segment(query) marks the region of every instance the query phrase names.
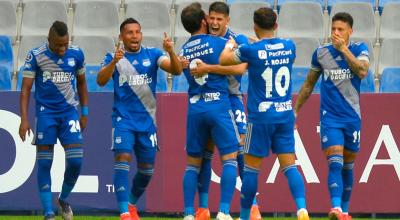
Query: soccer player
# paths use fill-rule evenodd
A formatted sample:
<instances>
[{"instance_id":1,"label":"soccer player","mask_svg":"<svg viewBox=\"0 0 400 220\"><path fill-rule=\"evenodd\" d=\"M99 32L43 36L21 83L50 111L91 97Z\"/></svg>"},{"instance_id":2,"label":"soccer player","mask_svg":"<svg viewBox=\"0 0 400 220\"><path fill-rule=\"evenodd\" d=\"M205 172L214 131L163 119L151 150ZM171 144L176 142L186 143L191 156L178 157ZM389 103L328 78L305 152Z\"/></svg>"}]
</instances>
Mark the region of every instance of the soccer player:
<instances>
[{"instance_id":1,"label":"soccer player","mask_svg":"<svg viewBox=\"0 0 400 220\"><path fill-rule=\"evenodd\" d=\"M359 99L360 87L361 80L368 74L369 62L369 53L366 44L359 42L350 42L349 39L352 33L353 17L347 13L341 12L336 14L332 18L331 37L332 43L320 47L313 52L311 67L306 80L301 89L295 105L295 113L297 114L312 92L315 84L322 74L321 86L320 129L321 145L328 162L329 171L328 176L328 186L332 208L328 214L330 219L352 219L348 214L349 204L353 183L353 170L355 158L360 146L360 139L361 119Z\"/></svg>"},{"instance_id":2,"label":"soccer player","mask_svg":"<svg viewBox=\"0 0 400 220\"><path fill-rule=\"evenodd\" d=\"M36 123L34 127L34 137L33 144L37 146L38 185L40 198L44 211L44 220L55 220L52 204L51 180L50 171L53 161L54 145L59 139L65 151L66 161L66 168L61 193L58 199L63 219L68 220L73 219L73 213L70 205L66 200L70 194L80 174L83 154L81 129L86 128L88 112L88 97L85 76L85 66L84 55L81 49L75 46L69 45L69 37L67 25L60 21L55 21L50 28L48 36L48 42L28 52L24 66L22 86L20 98L21 121L19 129L19 134L22 140L26 140L26 132L30 133L30 125L28 119L28 108L30 93L33 83L35 83L36 117ZM79 103L74 90L76 84L79 97ZM81 108L81 114L80 118L77 109L80 102Z\"/></svg>"},{"instance_id":3,"label":"soccer player","mask_svg":"<svg viewBox=\"0 0 400 220\"><path fill-rule=\"evenodd\" d=\"M121 220L135 220L139 219L137 212L136 203L147 187L154 172L154 163L157 149L156 122L156 98L155 93L157 81L157 71L159 67L164 70L173 74L182 72L182 67L173 49L173 43L164 32L163 49L168 52L169 57L163 52L156 48L152 48L141 45L142 37L141 26L138 21L132 18L127 18L120 26L120 33L119 37L122 42L117 47L115 53L107 53L102 64L102 68L98 74L97 81L100 86L103 86L112 78L114 82L114 102L112 119L113 125L113 144L112 149L114 153L114 183L117 200L119 207ZM132 151L134 151L137 162L137 172L133 178L131 192L127 191L129 187L128 175L130 167L129 163L132 158Z\"/></svg>"},{"instance_id":4,"label":"soccer player","mask_svg":"<svg viewBox=\"0 0 400 220\"><path fill-rule=\"evenodd\" d=\"M295 164L294 133L294 117L291 98L291 70L295 57L296 49L292 40L277 38L273 34L277 28L276 15L271 8L260 8L253 13L255 35L261 40L252 44L238 46L232 37L228 42L221 55L220 60L221 65L231 65L247 61L249 74L249 85L247 106L249 119L245 141L245 160L244 177L241 192L241 207L240 218L247 220L250 216L250 210L258 185L258 175L263 157L268 156L270 149L277 154L281 169L287 178L291 193L296 204L298 219L309 219L306 206L304 182Z\"/></svg>"},{"instance_id":5,"label":"soccer player","mask_svg":"<svg viewBox=\"0 0 400 220\"><path fill-rule=\"evenodd\" d=\"M199 174L203 157L207 142L211 138L216 144L220 154L223 165L221 179L221 190L218 219L228 220L233 218L229 215L230 205L236 184L237 166L237 155L239 136L230 106L228 86L228 81L226 76L219 75L212 73L207 74L201 77L193 77L187 67L184 72L189 84L189 105L187 119L187 133L186 142L187 164L183 180L184 202L185 206L184 215L186 220L194 219L194 199L196 192ZM218 58L225 44L226 40L222 38L208 35L206 16L199 3L193 3L182 10L181 19L184 29L192 35L182 47L180 55L190 62L189 67L194 68L199 60L209 64L218 64Z\"/></svg>"},{"instance_id":6,"label":"soccer player","mask_svg":"<svg viewBox=\"0 0 400 220\"><path fill-rule=\"evenodd\" d=\"M219 65L209 65L200 61L197 67L191 70L191 73L200 75L208 72L227 75L229 87L231 107L235 116L235 120L240 136L240 144L237 157L240 178L242 176L244 165L243 154L243 143L246 130L246 117L244 109L243 98L240 87L241 83L242 73L244 73L247 67L247 64L241 64L232 66L230 67L236 69L231 72L224 71L229 67L222 67ZM248 44L249 41L245 35L237 34L230 30L228 26L230 21L229 12L229 6L223 2L215 2L210 5L207 20L210 35L219 36L228 39L232 36L238 44ZM211 139L205 151L205 157L203 157L202 166L199 175L199 182L198 186L199 196L199 207L196 213L196 219L201 220L206 220L210 219L210 213L208 207L208 192L211 179L211 164L212 154L214 150L214 144ZM251 211L251 219L254 220L261 219L261 215L259 209L255 199ZM235 71L240 71L235 75L228 75Z\"/></svg>"}]
</instances>

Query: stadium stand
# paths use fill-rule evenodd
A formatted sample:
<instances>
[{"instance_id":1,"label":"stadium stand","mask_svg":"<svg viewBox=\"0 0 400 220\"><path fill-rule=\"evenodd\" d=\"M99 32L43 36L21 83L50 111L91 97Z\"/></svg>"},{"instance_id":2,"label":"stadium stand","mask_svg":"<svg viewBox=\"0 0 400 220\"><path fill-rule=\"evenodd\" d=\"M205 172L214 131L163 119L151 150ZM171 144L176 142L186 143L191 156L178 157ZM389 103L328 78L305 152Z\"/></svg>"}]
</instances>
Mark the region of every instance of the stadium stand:
<instances>
[{"instance_id":1,"label":"stadium stand","mask_svg":"<svg viewBox=\"0 0 400 220\"><path fill-rule=\"evenodd\" d=\"M375 92L375 88L374 75L371 71L370 69L368 72L368 75L361 81L360 90L361 93L373 93Z\"/></svg>"},{"instance_id":2,"label":"stadium stand","mask_svg":"<svg viewBox=\"0 0 400 220\"><path fill-rule=\"evenodd\" d=\"M160 69L159 69L157 73L157 77L156 92L167 92L168 90L167 73Z\"/></svg>"},{"instance_id":3,"label":"stadium stand","mask_svg":"<svg viewBox=\"0 0 400 220\"><path fill-rule=\"evenodd\" d=\"M163 48L163 40L162 36L164 35L159 35L161 36L143 36L142 42L142 46L143 45L147 47L153 47L161 49Z\"/></svg>"},{"instance_id":4,"label":"stadium stand","mask_svg":"<svg viewBox=\"0 0 400 220\"><path fill-rule=\"evenodd\" d=\"M309 67L311 63L311 61L312 55L316 48L320 47L320 41L316 38L293 38L291 39L295 42L296 48L296 57L294 65L297 66Z\"/></svg>"},{"instance_id":5,"label":"stadium stand","mask_svg":"<svg viewBox=\"0 0 400 220\"><path fill-rule=\"evenodd\" d=\"M102 1L80 1L76 3L75 10L75 14L73 26L73 35L76 36L81 35L85 35L112 36L115 40L119 33L119 18L117 6L116 4L112 2Z\"/></svg>"},{"instance_id":6,"label":"stadium stand","mask_svg":"<svg viewBox=\"0 0 400 220\"><path fill-rule=\"evenodd\" d=\"M7 67L0 64L0 91L7 91L11 90L11 73Z\"/></svg>"},{"instance_id":7,"label":"stadium stand","mask_svg":"<svg viewBox=\"0 0 400 220\"><path fill-rule=\"evenodd\" d=\"M75 38L74 36L72 43L75 45L81 47L84 52L86 63L89 65L100 65L100 64L104 57L107 52L114 52L115 48L115 44L113 38L112 38L108 36L76 36Z\"/></svg>"},{"instance_id":8,"label":"stadium stand","mask_svg":"<svg viewBox=\"0 0 400 220\"><path fill-rule=\"evenodd\" d=\"M375 9L377 5L375 0L327 0L327 3L328 11L331 11L332 7L336 4L340 4L344 3L344 4L348 3L352 4L353 3L366 3L370 5L371 7Z\"/></svg>"},{"instance_id":9,"label":"stadium stand","mask_svg":"<svg viewBox=\"0 0 400 220\"><path fill-rule=\"evenodd\" d=\"M351 38L352 41L357 42L363 42L368 46L370 63L369 68L372 72L373 73L375 73L376 68L375 59L375 55L374 51L373 44L371 41L371 39L353 38Z\"/></svg>"},{"instance_id":10,"label":"stadium stand","mask_svg":"<svg viewBox=\"0 0 400 220\"><path fill-rule=\"evenodd\" d=\"M383 71L380 81L380 92L385 93L395 93L393 92L399 93L400 91L400 67L396 67L398 68L385 68Z\"/></svg>"},{"instance_id":11,"label":"stadium stand","mask_svg":"<svg viewBox=\"0 0 400 220\"><path fill-rule=\"evenodd\" d=\"M42 43L47 42L47 36L23 36L21 39L21 41L18 52L17 65L17 71L21 70L20 69L24 64L26 56L29 50L33 49L32 48L40 46Z\"/></svg>"},{"instance_id":12,"label":"stadium stand","mask_svg":"<svg viewBox=\"0 0 400 220\"><path fill-rule=\"evenodd\" d=\"M58 1L41 0L43 1L29 1L25 3L22 19L21 36L30 35L47 35L49 31L49 28L54 21L57 20L67 23L67 9L64 2ZM40 14L40 16L37 15Z\"/></svg>"},{"instance_id":13,"label":"stadium stand","mask_svg":"<svg viewBox=\"0 0 400 220\"><path fill-rule=\"evenodd\" d=\"M7 69L7 71L11 73L13 69L13 65L14 61L13 56L12 43L9 37L7 36L0 35L0 57L1 57L0 61L0 65Z\"/></svg>"},{"instance_id":14,"label":"stadium stand","mask_svg":"<svg viewBox=\"0 0 400 220\"><path fill-rule=\"evenodd\" d=\"M97 74L99 71L101 67L100 65L87 65L86 68L86 72L85 77L86 75L86 80L87 84L88 92L113 92L113 87L114 89L113 83L113 79L111 78L108 83L104 86L102 87L97 84Z\"/></svg>"},{"instance_id":15,"label":"stadium stand","mask_svg":"<svg viewBox=\"0 0 400 220\"><path fill-rule=\"evenodd\" d=\"M395 2L386 4L383 10L381 18L380 34L380 38L382 39L389 38L400 38L400 22L397 21L400 21L400 1L397 2Z\"/></svg>"},{"instance_id":16,"label":"stadium stand","mask_svg":"<svg viewBox=\"0 0 400 220\"><path fill-rule=\"evenodd\" d=\"M17 36L17 21L16 8L16 4L10 0L0 0L0 35L6 35L10 37L11 37L14 42Z\"/></svg>"},{"instance_id":17,"label":"stadium stand","mask_svg":"<svg viewBox=\"0 0 400 220\"><path fill-rule=\"evenodd\" d=\"M306 78L310 68L308 67L293 67L292 72L291 78L292 82L292 94L298 94ZM319 93L320 91L320 87L321 79L319 79L314 88L313 93ZM324 77L321 74L320 78Z\"/></svg>"},{"instance_id":18,"label":"stadium stand","mask_svg":"<svg viewBox=\"0 0 400 220\"><path fill-rule=\"evenodd\" d=\"M309 2L316 3L320 4L320 5L322 9L323 10L324 10L326 5L326 1L324 0L277 0L278 8L279 9L280 9L282 5L288 2L304 3Z\"/></svg>"},{"instance_id":19,"label":"stadium stand","mask_svg":"<svg viewBox=\"0 0 400 220\"><path fill-rule=\"evenodd\" d=\"M338 12L346 12L352 15L354 20L352 37L357 38L371 39L374 43L376 39L376 29L374 17L374 13L372 7L370 3L362 2L347 2L345 3L338 3L334 5L333 4L330 21L332 16Z\"/></svg>"},{"instance_id":20,"label":"stadium stand","mask_svg":"<svg viewBox=\"0 0 400 220\"><path fill-rule=\"evenodd\" d=\"M180 74L182 75L174 76L173 75L172 82L172 92L183 93L187 92L189 87L189 85L184 74Z\"/></svg>"},{"instance_id":21,"label":"stadium stand","mask_svg":"<svg viewBox=\"0 0 400 220\"><path fill-rule=\"evenodd\" d=\"M399 55L400 47L400 38L398 39L385 39L382 43L379 60L379 66L378 73L381 74L385 68L392 67L400 67L400 53Z\"/></svg>"},{"instance_id":22,"label":"stadium stand","mask_svg":"<svg viewBox=\"0 0 400 220\"><path fill-rule=\"evenodd\" d=\"M244 34L248 36L254 36L253 25L253 19L252 21L253 14L255 10L261 7L273 7L273 6L266 2L256 1L258 2L251 2L253 1L247 2L248 1L244 2L237 1L239 2L235 2L230 5L230 27L234 32ZM243 19L245 18L251 18L249 19Z\"/></svg>"},{"instance_id":23,"label":"stadium stand","mask_svg":"<svg viewBox=\"0 0 400 220\"><path fill-rule=\"evenodd\" d=\"M391 3L399 3L400 1L400 0L378 0L379 12L382 13L383 9L386 5L386 4Z\"/></svg>"},{"instance_id":24,"label":"stadium stand","mask_svg":"<svg viewBox=\"0 0 400 220\"><path fill-rule=\"evenodd\" d=\"M175 46L174 48L176 53L179 54L179 53L181 49L181 48L185 42L189 39L189 36L179 36L181 37L176 37L175 40Z\"/></svg>"},{"instance_id":25,"label":"stadium stand","mask_svg":"<svg viewBox=\"0 0 400 220\"><path fill-rule=\"evenodd\" d=\"M137 1L133 1L127 2L126 17L132 17L138 20L142 24L142 32L145 39L148 36L155 36L162 37L164 32L169 34L170 32L169 6L168 3L160 1L149 0Z\"/></svg>"}]
</instances>

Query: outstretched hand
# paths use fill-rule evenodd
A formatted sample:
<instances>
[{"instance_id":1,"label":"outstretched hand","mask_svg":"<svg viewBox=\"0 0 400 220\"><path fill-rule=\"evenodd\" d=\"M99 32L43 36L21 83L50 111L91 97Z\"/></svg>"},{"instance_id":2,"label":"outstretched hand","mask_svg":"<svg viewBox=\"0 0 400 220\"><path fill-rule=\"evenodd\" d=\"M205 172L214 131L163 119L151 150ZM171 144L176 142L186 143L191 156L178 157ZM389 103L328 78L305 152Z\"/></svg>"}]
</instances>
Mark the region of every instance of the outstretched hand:
<instances>
[{"instance_id":1,"label":"outstretched hand","mask_svg":"<svg viewBox=\"0 0 400 220\"><path fill-rule=\"evenodd\" d=\"M122 59L125 53L125 51L123 47L123 42L121 41L119 41L116 47L113 60L116 63L118 63L119 60Z\"/></svg>"}]
</instances>

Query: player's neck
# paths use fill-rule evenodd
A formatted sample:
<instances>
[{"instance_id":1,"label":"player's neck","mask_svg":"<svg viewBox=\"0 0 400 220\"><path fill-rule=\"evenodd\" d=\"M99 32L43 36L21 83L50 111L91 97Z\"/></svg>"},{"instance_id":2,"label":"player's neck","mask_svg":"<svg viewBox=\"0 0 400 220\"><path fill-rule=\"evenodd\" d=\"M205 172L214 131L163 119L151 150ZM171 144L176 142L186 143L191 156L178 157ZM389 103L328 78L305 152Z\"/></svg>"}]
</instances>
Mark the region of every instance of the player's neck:
<instances>
[{"instance_id":1,"label":"player's neck","mask_svg":"<svg viewBox=\"0 0 400 220\"><path fill-rule=\"evenodd\" d=\"M264 31L258 34L259 36L260 41L262 39L268 39L275 38L275 34L274 31Z\"/></svg>"}]
</instances>

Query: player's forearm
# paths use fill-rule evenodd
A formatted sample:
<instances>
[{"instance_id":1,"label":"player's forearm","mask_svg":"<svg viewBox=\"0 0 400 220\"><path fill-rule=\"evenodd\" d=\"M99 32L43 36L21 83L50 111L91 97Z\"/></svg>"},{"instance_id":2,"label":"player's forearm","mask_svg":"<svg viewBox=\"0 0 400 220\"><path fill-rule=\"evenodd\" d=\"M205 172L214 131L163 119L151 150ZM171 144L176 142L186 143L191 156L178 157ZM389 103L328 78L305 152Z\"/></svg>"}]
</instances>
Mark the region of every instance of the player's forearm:
<instances>
[{"instance_id":1,"label":"player's forearm","mask_svg":"<svg viewBox=\"0 0 400 220\"><path fill-rule=\"evenodd\" d=\"M169 52L170 58L170 71L167 71L174 75L180 75L182 71L182 65L178 57L175 53L176 52L171 52L170 54Z\"/></svg>"},{"instance_id":2,"label":"player's forearm","mask_svg":"<svg viewBox=\"0 0 400 220\"><path fill-rule=\"evenodd\" d=\"M83 79L79 80L78 80L77 84L77 88L79 97L80 105L83 106L88 106L88 97L87 84L84 76L83 74Z\"/></svg>"},{"instance_id":3,"label":"player's forearm","mask_svg":"<svg viewBox=\"0 0 400 220\"><path fill-rule=\"evenodd\" d=\"M29 102L30 94L30 90L26 90L28 89L24 87L22 87L20 95L20 106L21 120L28 120L28 112Z\"/></svg>"},{"instance_id":4,"label":"player's forearm","mask_svg":"<svg viewBox=\"0 0 400 220\"><path fill-rule=\"evenodd\" d=\"M295 114L297 115L300 110L300 109L306 101L307 101L311 94L313 90L313 88L309 85L303 84L302 88L301 88L297 98L296 100L295 109Z\"/></svg>"},{"instance_id":5,"label":"player's forearm","mask_svg":"<svg viewBox=\"0 0 400 220\"><path fill-rule=\"evenodd\" d=\"M369 66L367 62L362 62L364 61L359 60L352 54L350 50L346 47L342 52L350 68L356 75L362 79L368 74L368 70Z\"/></svg>"},{"instance_id":6,"label":"player's forearm","mask_svg":"<svg viewBox=\"0 0 400 220\"><path fill-rule=\"evenodd\" d=\"M101 86L104 86L110 79L111 78L114 71L115 70L116 62L112 61L111 62L100 70L97 77L97 84Z\"/></svg>"},{"instance_id":7,"label":"player's forearm","mask_svg":"<svg viewBox=\"0 0 400 220\"><path fill-rule=\"evenodd\" d=\"M221 75L242 75L246 71L246 67L241 65L232 65L228 66L214 65L208 65L207 70L207 72L210 72L215 73Z\"/></svg>"}]
</instances>

